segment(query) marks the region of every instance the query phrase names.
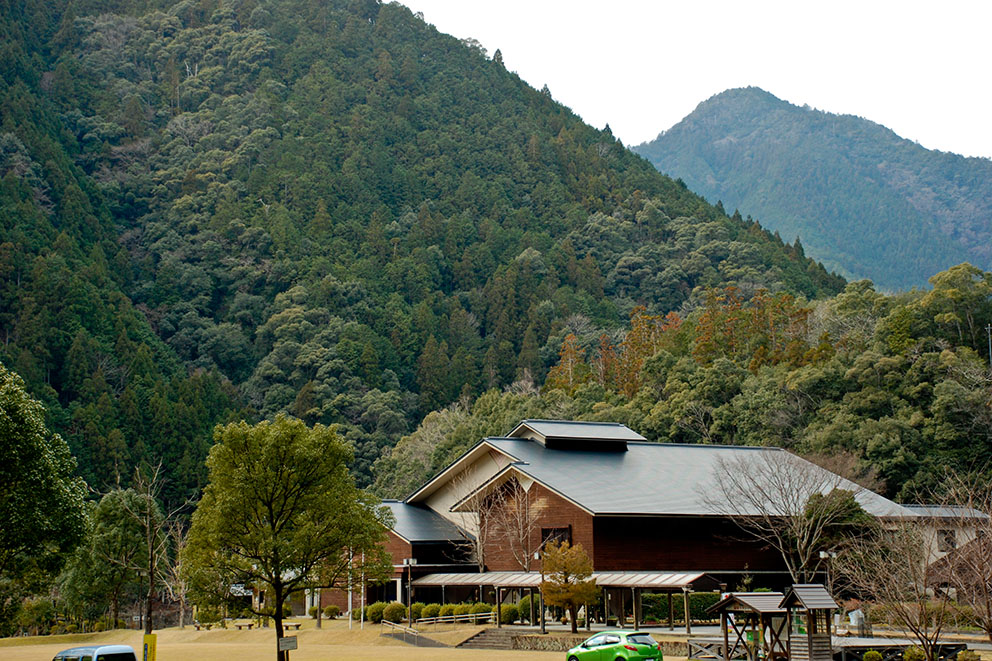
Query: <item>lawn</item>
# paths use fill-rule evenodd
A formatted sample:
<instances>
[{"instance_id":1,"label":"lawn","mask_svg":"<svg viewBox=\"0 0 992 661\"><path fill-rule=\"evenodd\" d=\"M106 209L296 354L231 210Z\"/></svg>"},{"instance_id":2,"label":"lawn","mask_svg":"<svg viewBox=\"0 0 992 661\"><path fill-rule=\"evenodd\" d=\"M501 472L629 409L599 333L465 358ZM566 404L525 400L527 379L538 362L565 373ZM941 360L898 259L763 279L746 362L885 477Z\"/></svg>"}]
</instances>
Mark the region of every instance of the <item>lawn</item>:
<instances>
[{"instance_id":1,"label":"lawn","mask_svg":"<svg viewBox=\"0 0 992 661\"><path fill-rule=\"evenodd\" d=\"M364 631L359 629L357 623L351 631L345 621L325 621L322 630L315 630L313 621L305 620L301 631L290 633L298 636L299 649L290 653L291 661L314 661L346 658L406 661L493 659L511 661L538 661L564 658L561 652L542 652L479 650L468 650L449 648L417 648L379 635L379 626L367 624ZM188 626L184 631L174 628L158 631L157 661L272 661L275 657L275 635L272 629L241 631L235 629L198 631ZM28 661L49 660L59 651L69 647L100 643L130 644L140 654L142 633L131 629L105 633L11 638L0 640L0 657L5 661ZM481 628L465 626L457 630L427 635L451 645L465 639Z\"/></svg>"}]
</instances>

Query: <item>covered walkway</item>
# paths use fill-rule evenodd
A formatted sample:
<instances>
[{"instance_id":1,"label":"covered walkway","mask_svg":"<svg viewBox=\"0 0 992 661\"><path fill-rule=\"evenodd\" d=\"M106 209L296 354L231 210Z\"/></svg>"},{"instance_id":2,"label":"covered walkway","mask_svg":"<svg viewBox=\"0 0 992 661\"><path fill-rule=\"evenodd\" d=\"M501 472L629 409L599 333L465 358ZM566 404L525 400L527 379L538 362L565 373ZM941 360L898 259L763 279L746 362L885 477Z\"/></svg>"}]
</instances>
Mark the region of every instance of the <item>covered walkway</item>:
<instances>
[{"instance_id":1,"label":"covered walkway","mask_svg":"<svg viewBox=\"0 0 992 661\"><path fill-rule=\"evenodd\" d=\"M636 629L643 620L641 596L645 593L659 593L668 595L668 624L670 629L674 628L674 594L682 594L684 612L689 614L689 593L694 592L709 592L719 590L721 586L717 580L707 574L700 573L646 572L594 572L591 577L603 592L603 604L607 618L616 617L618 626L623 627L627 613L632 613ZM430 574L413 580L413 588L430 587L452 588L457 587L480 587L494 587L497 605L501 605L506 594L511 591L528 592L533 596L540 588L543 575L539 572L441 573ZM686 633L691 634L691 618L686 617Z\"/></svg>"}]
</instances>

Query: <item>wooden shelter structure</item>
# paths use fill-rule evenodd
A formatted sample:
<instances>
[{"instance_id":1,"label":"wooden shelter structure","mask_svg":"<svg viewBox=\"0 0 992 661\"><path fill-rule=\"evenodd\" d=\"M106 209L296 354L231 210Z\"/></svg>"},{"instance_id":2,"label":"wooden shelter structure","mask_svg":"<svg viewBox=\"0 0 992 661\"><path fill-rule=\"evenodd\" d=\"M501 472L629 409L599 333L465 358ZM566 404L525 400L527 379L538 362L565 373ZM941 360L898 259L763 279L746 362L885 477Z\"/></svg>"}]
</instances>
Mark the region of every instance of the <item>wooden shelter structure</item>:
<instances>
[{"instance_id":1,"label":"wooden shelter structure","mask_svg":"<svg viewBox=\"0 0 992 661\"><path fill-rule=\"evenodd\" d=\"M822 584L797 584L788 587L779 606L788 611L790 625L789 629L788 654L790 661L833 661L833 648L831 634L831 613L839 607Z\"/></svg>"},{"instance_id":2,"label":"wooden shelter structure","mask_svg":"<svg viewBox=\"0 0 992 661\"><path fill-rule=\"evenodd\" d=\"M784 595L779 592L741 592L731 593L709 608L707 612L719 614L722 636L721 655L724 661L740 659L776 661L788 658L788 611L781 606Z\"/></svg>"}]
</instances>

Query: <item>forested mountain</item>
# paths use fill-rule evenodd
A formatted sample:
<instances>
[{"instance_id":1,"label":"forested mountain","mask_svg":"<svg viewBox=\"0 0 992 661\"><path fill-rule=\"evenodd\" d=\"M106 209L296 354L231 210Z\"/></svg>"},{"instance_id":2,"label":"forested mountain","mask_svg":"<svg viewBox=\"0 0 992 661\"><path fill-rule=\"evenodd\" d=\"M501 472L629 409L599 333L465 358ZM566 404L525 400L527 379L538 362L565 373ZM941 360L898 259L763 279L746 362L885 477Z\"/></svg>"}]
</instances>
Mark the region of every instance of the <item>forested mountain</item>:
<instances>
[{"instance_id":1,"label":"forested mountain","mask_svg":"<svg viewBox=\"0 0 992 661\"><path fill-rule=\"evenodd\" d=\"M869 278L888 291L925 285L928 276L965 260L986 269L992 266L992 164L990 160L928 150L879 125L858 117L832 114L790 104L754 87L725 91L700 104L691 114L653 141L633 148L665 172L686 182L689 188L712 200L756 216L763 225L789 238L799 236L807 253L849 278Z\"/></svg>"},{"instance_id":2,"label":"forested mountain","mask_svg":"<svg viewBox=\"0 0 992 661\"><path fill-rule=\"evenodd\" d=\"M963 263L930 278L931 290L892 295L879 294L868 280L851 283L836 297L809 303L784 293L747 295L733 288L712 290L703 305L684 318L674 314L659 316L636 310L625 333L602 335L604 329L586 328L564 339L558 360L540 392L523 384L434 412L376 464L376 487L383 496L405 497L484 436L503 435L524 418L558 418L623 422L653 441L779 446L805 456L868 487L905 502L939 495L950 470L986 482L992 475L992 389L984 325L992 321L992 274Z\"/></svg>"},{"instance_id":3,"label":"forested mountain","mask_svg":"<svg viewBox=\"0 0 992 661\"><path fill-rule=\"evenodd\" d=\"M545 91L535 91L476 46L439 33L403 7L369 0L314 2L297 0L65 1L0 4L0 361L19 374L49 410L51 426L67 439L90 485L102 489L141 461L164 461L168 499L178 502L199 488L211 430L218 420L267 417L284 410L309 422L335 423L356 449L356 472L367 483L372 463L432 409L531 374L540 384L567 333L589 327L620 328L637 304L656 314L699 306L709 287L734 285L750 293L762 288L810 297L838 292L844 282L755 224L723 213L624 148L611 134L589 128Z\"/></svg>"}]
</instances>

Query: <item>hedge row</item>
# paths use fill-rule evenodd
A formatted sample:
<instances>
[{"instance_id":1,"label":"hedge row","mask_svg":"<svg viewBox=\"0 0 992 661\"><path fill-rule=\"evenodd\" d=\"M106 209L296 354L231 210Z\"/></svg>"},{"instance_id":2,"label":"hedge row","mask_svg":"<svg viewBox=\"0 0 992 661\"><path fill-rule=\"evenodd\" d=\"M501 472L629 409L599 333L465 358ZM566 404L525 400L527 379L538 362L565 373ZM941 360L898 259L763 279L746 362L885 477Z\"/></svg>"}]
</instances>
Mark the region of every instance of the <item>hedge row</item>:
<instances>
[{"instance_id":1,"label":"hedge row","mask_svg":"<svg viewBox=\"0 0 992 661\"><path fill-rule=\"evenodd\" d=\"M690 616L694 622L712 621L717 618L706 612L708 608L718 602L720 597L719 593L698 592L689 594L689 600ZM668 595L662 594L642 594L643 616L645 620L653 620L661 622L667 622L669 616ZM684 603L682 594L676 594L672 596L675 621L684 622Z\"/></svg>"}]
</instances>

